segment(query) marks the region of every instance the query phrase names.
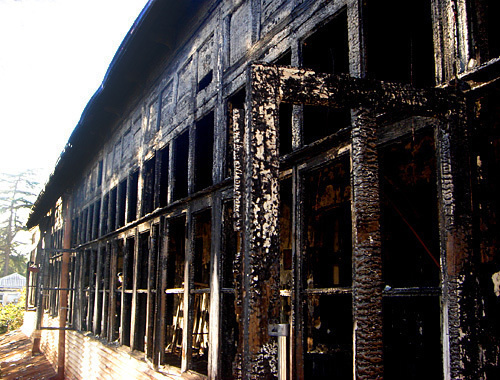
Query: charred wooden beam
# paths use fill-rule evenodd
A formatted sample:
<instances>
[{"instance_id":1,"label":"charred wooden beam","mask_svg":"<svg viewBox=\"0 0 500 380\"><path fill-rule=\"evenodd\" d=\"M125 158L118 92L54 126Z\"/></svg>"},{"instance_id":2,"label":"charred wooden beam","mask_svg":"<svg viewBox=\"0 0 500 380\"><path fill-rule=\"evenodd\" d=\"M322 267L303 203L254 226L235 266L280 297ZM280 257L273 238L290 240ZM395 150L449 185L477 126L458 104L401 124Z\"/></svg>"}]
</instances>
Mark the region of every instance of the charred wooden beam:
<instances>
[{"instance_id":1,"label":"charred wooden beam","mask_svg":"<svg viewBox=\"0 0 500 380\"><path fill-rule=\"evenodd\" d=\"M360 108L353 113L352 144L352 168L353 260L353 291L354 345L355 349L354 356L356 379L383 379L383 349L382 332L383 328L382 309L382 268L380 219L379 170L377 148L377 127L374 114L370 109Z\"/></svg>"}]
</instances>

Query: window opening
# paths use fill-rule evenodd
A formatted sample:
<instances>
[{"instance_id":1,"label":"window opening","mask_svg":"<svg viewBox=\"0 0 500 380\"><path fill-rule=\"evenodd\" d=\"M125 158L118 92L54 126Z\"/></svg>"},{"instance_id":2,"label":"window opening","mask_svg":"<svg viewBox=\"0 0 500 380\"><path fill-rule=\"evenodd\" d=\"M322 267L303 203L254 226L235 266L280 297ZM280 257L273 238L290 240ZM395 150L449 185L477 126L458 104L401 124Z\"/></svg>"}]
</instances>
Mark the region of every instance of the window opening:
<instances>
[{"instance_id":1,"label":"window opening","mask_svg":"<svg viewBox=\"0 0 500 380\"><path fill-rule=\"evenodd\" d=\"M193 278L194 282L193 287L196 292L193 296L193 319L192 342L192 360L193 370L208 375L209 317L210 285L211 244L211 210L206 210L194 216L194 249L193 268L194 274Z\"/></svg>"},{"instance_id":2,"label":"window opening","mask_svg":"<svg viewBox=\"0 0 500 380\"><path fill-rule=\"evenodd\" d=\"M111 189L109 199L109 232L114 231L116 228L116 222L117 200L117 188L115 185L115 187Z\"/></svg>"},{"instance_id":3,"label":"window opening","mask_svg":"<svg viewBox=\"0 0 500 380\"><path fill-rule=\"evenodd\" d=\"M85 227L86 232L86 236L85 241L89 241L92 240L93 225L94 217L94 204L91 204L88 208L88 219L87 224Z\"/></svg>"},{"instance_id":4,"label":"window opening","mask_svg":"<svg viewBox=\"0 0 500 380\"><path fill-rule=\"evenodd\" d=\"M87 233L88 217L88 208L85 208L82 213L82 224L80 228L80 243L82 244L86 242Z\"/></svg>"},{"instance_id":5,"label":"window opening","mask_svg":"<svg viewBox=\"0 0 500 380\"><path fill-rule=\"evenodd\" d=\"M169 174L169 144L160 150L159 157L160 161L159 176L160 185L159 183L159 203L160 207L165 207L168 203L168 196Z\"/></svg>"},{"instance_id":6,"label":"window opening","mask_svg":"<svg viewBox=\"0 0 500 380\"><path fill-rule=\"evenodd\" d=\"M110 289L111 265L111 253L109 248L109 244L106 244L106 248L102 250L103 258L102 260L103 264L103 279L102 283L103 288L102 315L102 319L101 336L105 338L109 338L109 334L108 330L109 324L109 312L111 308L110 299L111 294Z\"/></svg>"},{"instance_id":7,"label":"window opening","mask_svg":"<svg viewBox=\"0 0 500 380\"><path fill-rule=\"evenodd\" d=\"M222 242L223 246L222 267L222 285L223 289L222 293L221 310L221 346L219 355L221 362L221 379L234 379L233 368L235 362L239 335L238 323L236 318L235 301L235 280L233 275L235 258L239 243L238 235L234 229L233 204L231 200L223 204L223 238Z\"/></svg>"},{"instance_id":8,"label":"window opening","mask_svg":"<svg viewBox=\"0 0 500 380\"><path fill-rule=\"evenodd\" d=\"M234 163L233 151L234 139L233 112L234 109L244 110L245 106L246 92L244 87L238 91L232 96L228 100L227 107L228 111L227 118L227 132L226 139L227 143L226 148L226 177L233 177Z\"/></svg>"},{"instance_id":9,"label":"window opening","mask_svg":"<svg viewBox=\"0 0 500 380\"><path fill-rule=\"evenodd\" d=\"M94 240L98 237L99 225L101 209L101 201L99 198L94 204L94 218L92 224L92 240Z\"/></svg>"},{"instance_id":10,"label":"window opening","mask_svg":"<svg viewBox=\"0 0 500 380\"><path fill-rule=\"evenodd\" d=\"M207 116L204 117L196 123L195 138L195 191L198 191L210 186L213 184L212 176L213 168L213 156L214 134L214 112L210 112Z\"/></svg>"},{"instance_id":11,"label":"window opening","mask_svg":"<svg viewBox=\"0 0 500 380\"><path fill-rule=\"evenodd\" d=\"M165 354L164 359L167 364L181 367L184 306L184 281L185 247L186 231L185 224L186 220L184 216L168 221L168 241L167 264L167 289L165 321L166 326L165 333Z\"/></svg>"},{"instance_id":12,"label":"window opening","mask_svg":"<svg viewBox=\"0 0 500 380\"><path fill-rule=\"evenodd\" d=\"M102 185L103 175L103 160L100 160L98 164L97 181L97 187L99 187Z\"/></svg>"},{"instance_id":13,"label":"window opening","mask_svg":"<svg viewBox=\"0 0 500 380\"><path fill-rule=\"evenodd\" d=\"M500 4L495 0L471 0L467 2L467 11L469 18L471 56L478 60L479 63L483 63L500 55L500 26L497 20L498 15L500 11Z\"/></svg>"},{"instance_id":14,"label":"window opening","mask_svg":"<svg viewBox=\"0 0 500 380\"><path fill-rule=\"evenodd\" d=\"M383 330L384 344L384 379L398 379L403 372L408 379L442 379L442 353L440 339L439 245L436 164L433 129L429 129L382 148L380 152L380 172L381 190L383 277L385 284L383 304L384 322Z\"/></svg>"},{"instance_id":15,"label":"window opening","mask_svg":"<svg viewBox=\"0 0 500 380\"><path fill-rule=\"evenodd\" d=\"M303 66L318 72L338 74L343 73L349 73L349 61L347 17L347 10L343 11L321 27L303 42L302 51Z\"/></svg>"},{"instance_id":16,"label":"window opening","mask_svg":"<svg viewBox=\"0 0 500 380\"><path fill-rule=\"evenodd\" d=\"M325 106L319 106L303 105L303 138L306 145L314 142L350 126L351 119L349 109L336 109Z\"/></svg>"},{"instance_id":17,"label":"window opening","mask_svg":"<svg viewBox=\"0 0 500 380\"><path fill-rule=\"evenodd\" d=\"M280 155L284 155L292 152L292 125L293 105L290 103L279 103L279 149Z\"/></svg>"},{"instance_id":18,"label":"window opening","mask_svg":"<svg viewBox=\"0 0 500 380\"><path fill-rule=\"evenodd\" d=\"M96 283L95 294L96 300L95 304L94 325L94 334L100 336L102 332L102 326L103 304L103 297L104 277L105 253L105 249L101 247L98 251L97 260L97 266Z\"/></svg>"},{"instance_id":19,"label":"window opening","mask_svg":"<svg viewBox=\"0 0 500 380\"><path fill-rule=\"evenodd\" d=\"M94 331L94 314L96 295L97 268L97 250L93 249L89 251L90 258L89 263L89 291L88 289L89 295L88 312L87 319L87 327L88 331Z\"/></svg>"},{"instance_id":20,"label":"window opening","mask_svg":"<svg viewBox=\"0 0 500 380\"><path fill-rule=\"evenodd\" d=\"M109 193L108 193L104 195L102 204L102 208L101 229L101 237L109 232L109 219L108 221L109 213Z\"/></svg>"},{"instance_id":21,"label":"window opening","mask_svg":"<svg viewBox=\"0 0 500 380\"><path fill-rule=\"evenodd\" d=\"M157 311L157 289L159 289L161 285L158 281L157 271L159 265L158 261L159 255L159 247L158 243L159 235L159 224L155 224L152 226L151 245L149 253L148 282L148 296L147 315L146 338L146 356L153 360L153 356L157 348L158 342L156 342L156 336L155 332L157 327L156 321Z\"/></svg>"},{"instance_id":22,"label":"window opening","mask_svg":"<svg viewBox=\"0 0 500 380\"><path fill-rule=\"evenodd\" d=\"M281 293L280 302L280 323L290 323L291 313L291 293L293 281L293 257L292 253L293 247L293 207L292 184L292 178L288 178L280 181L280 208L279 212L280 242L280 289Z\"/></svg>"},{"instance_id":23,"label":"window opening","mask_svg":"<svg viewBox=\"0 0 500 380\"><path fill-rule=\"evenodd\" d=\"M130 181L129 190L127 196L127 222L129 223L133 221L137 218L138 182L139 172L137 170L132 173L130 177Z\"/></svg>"},{"instance_id":24,"label":"window opening","mask_svg":"<svg viewBox=\"0 0 500 380\"><path fill-rule=\"evenodd\" d=\"M124 243L122 239L115 241L116 257L116 266L114 272L115 299L114 312L112 317L114 321L113 323L114 331L113 329L111 340L114 341L119 337L121 328L121 308L123 296L123 282L124 260Z\"/></svg>"},{"instance_id":25,"label":"window opening","mask_svg":"<svg viewBox=\"0 0 500 380\"><path fill-rule=\"evenodd\" d=\"M311 172L304 177L304 237L305 241L303 257L302 274L304 305L303 311L304 329L304 369L306 378L325 379L334 377L338 379L352 379L353 369L352 370L353 357L352 336L353 332L351 287L352 283L352 256L350 180L350 159L346 157Z\"/></svg>"},{"instance_id":26,"label":"window opening","mask_svg":"<svg viewBox=\"0 0 500 380\"><path fill-rule=\"evenodd\" d=\"M433 30L432 23L431 0L412 0L403 2L398 0L372 0L365 3L365 32L367 52L367 66L369 75L380 80L407 83L419 87L431 87L435 85Z\"/></svg>"},{"instance_id":27,"label":"window opening","mask_svg":"<svg viewBox=\"0 0 500 380\"><path fill-rule=\"evenodd\" d=\"M213 77L213 70L211 70L199 81L198 86L198 92L202 91L203 90L209 86L212 81Z\"/></svg>"},{"instance_id":28,"label":"window opening","mask_svg":"<svg viewBox=\"0 0 500 380\"><path fill-rule=\"evenodd\" d=\"M188 168L189 146L189 131L186 131L174 140L174 158L173 195L174 201L185 197L188 195Z\"/></svg>"},{"instance_id":29,"label":"window opening","mask_svg":"<svg viewBox=\"0 0 500 380\"><path fill-rule=\"evenodd\" d=\"M135 325L135 330L134 349L145 352L146 325L147 313L148 283L148 268L149 246L149 238L150 236L149 231L139 234L139 248L137 257L137 261L135 264L137 271L135 274L136 287L137 291L136 296Z\"/></svg>"},{"instance_id":30,"label":"window opening","mask_svg":"<svg viewBox=\"0 0 500 380\"><path fill-rule=\"evenodd\" d=\"M142 201L142 210L141 214L146 215L154 210L155 179L155 174L156 156L153 156L152 158L145 162L143 172L143 178Z\"/></svg>"},{"instance_id":31,"label":"window opening","mask_svg":"<svg viewBox=\"0 0 500 380\"><path fill-rule=\"evenodd\" d=\"M117 201L117 228L121 227L125 225L126 199L127 179L125 179L120 182L118 186Z\"/></svg>"},{"instance_id":32,"label":"window opening","mask_svg":"<svg viewBox=\"0 0 500 380\"><path fill-rule=\"evenodd\" d=\"M287 49L280 57L273 62L275 64L281 66L291 66L292 62L292 57L291 50L289 49Z\"/></svg>"},{"instance_id":33,"label":"window opening","mask_svg":"<svg viewBox=\"0 0 500 380\"><path fill-rule=\"evenodd\" d=\"M118 282L122 281L122 301L121 342L122 344L130 347L131 329L132 302L133 284L133 274L135 237L131 237L126 239L125 243L123 275L122 279L118 278Z\"/></svg>"}]
</instances>

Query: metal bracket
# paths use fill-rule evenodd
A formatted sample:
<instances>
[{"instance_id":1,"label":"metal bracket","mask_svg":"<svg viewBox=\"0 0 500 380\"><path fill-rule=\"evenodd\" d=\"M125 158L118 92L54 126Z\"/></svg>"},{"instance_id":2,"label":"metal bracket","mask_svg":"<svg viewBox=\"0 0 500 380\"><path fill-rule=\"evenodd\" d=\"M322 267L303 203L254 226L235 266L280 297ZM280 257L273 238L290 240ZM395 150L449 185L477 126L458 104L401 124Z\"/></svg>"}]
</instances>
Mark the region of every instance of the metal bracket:
<instances>
[{"instance_id":1,"label":"metal bracket","mask_svg":"<svg viewBox=\"0 0 500 380\"><path fill-rule=\"evenodd\" d=\"M268 332L269 336L274 336L278 337L283 336L289 336L289 325L287 324L272 324L268 326Z\"/></svg>"}]
</instances>

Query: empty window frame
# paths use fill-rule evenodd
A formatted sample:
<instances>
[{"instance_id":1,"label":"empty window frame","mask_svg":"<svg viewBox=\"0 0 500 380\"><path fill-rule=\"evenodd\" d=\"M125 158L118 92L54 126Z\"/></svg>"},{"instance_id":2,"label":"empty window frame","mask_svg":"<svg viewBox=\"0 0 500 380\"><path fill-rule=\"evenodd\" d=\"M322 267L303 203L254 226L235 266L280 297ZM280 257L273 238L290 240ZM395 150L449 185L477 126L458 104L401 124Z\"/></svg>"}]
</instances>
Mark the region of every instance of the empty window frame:
<instances>
[{"instance_id":1,"label":"empty window frame","mask_svg":"<svg viewBox=\"0 0 500 380\"><path fill-rule=\"evenodd\" d=\"M89 256L88 261L89 268L88 269L88 287L85 288L88 294L88 304L86 320L87 328L88 331L94 331L94 314L96 295L97 269L98 262L97 257L97 249L92 249L88 251Z\"/></svg>"},{"instance_id":2,"label":"empty window frame","mask_svg":"<svg viewBox=\"0 0 500 380\"><path fill-rule=\"evenodd\" d=\"M303 305L302 311L303 331L304 377L318 379L324 378L353 379L353 357L352 336L353 332L351 287L352 283L352 260L350 166L349 157L344 157L314 170L303 174L303 214L304 220L301 274Z\"/></svg>"},{"instance_id":3,"label":"empty window frame","mask_svg":"<svg viewBox=\"0 0 500 380\"><path fill-rule=\"evenodd\" d=\"M103 177L103 160L101 160L98 162L97 173L97 187L99 187L102 185Z\"/></svg>"},{"instance_id":4,"label":"empty window frame","mask_svg":"<svg viewBox=\"0 0 500 380\"><path fill-rule=\"evenodd\" d=\"M193 272L192 298L193 318L190 324L192 337L190 340L192 343L191 351L192 369L199 373L208 374L209 320L210 296L211 251L211 245L212 241L211 232L211 210L206 210L193 215L194 228L192 270Z\"/></svg>"},{"instance_id":5,"label":"empty window frame","mask_svg":"<svg viewBox=\"0 0 500 380\"><path fill-rule=\"evenodd\" d=\"M125 225L126 217L126 206L127 184L127 179L125 178L120 182L118 186L117 201L117 228L119 228Z\"/></svg>"},{"instance_id":6,"label":"empty window frame","mask_svg":"<svg viewBox=\"0 0 500 380\"><path fill-rule=\"evenodd\" d=\"M237 109L244 113L246 93L245 88L242 88L229 98L227 104L227 111L226 148L225 169L226 177L232 177L234 168L234 152L233 148L234 144L234 136L233 115L233 111Z\"/></svg>"},{"instance_id":7,"label":"empty window frame","mask_svg":"<svg viewBox=\"0 0 500 380\"><path fill-rule=\"evenodd\" d=\"M368 74L375 79L389 81L407 83L419 87L435 86L434 49L431 4L431 0L411 0L403 2L396 0L369 0L365 2L364 21L366 44Z\"/></svg>"},{"instance_id":8,"label":"empty window frame","mask_svg":"<svg viewBox=\"0 0 500 380\"><path fill-rule=\"evenodd\" d=\"M93 321L93 333L96 335L101 336L102 330L103 300L104 296L104 284L105 262L106 252L105 247L100 247L97 252L97 266L96 271L95 294L95 301Z\"/></svg>"},{"instance_id":9,"label":"empty window frame","mask_svg":"<svg viewBox=\"0 0 500 380\"><path fill-rule=\"evenodd\" d=\"M102 236L108 233L109 231L109 193L108 193L104 195L102 203L101 227L101 231L100 235Z\"/></svg>"},{"instance_id":10,"label":"empty window frame","mask_svg":"<svg viewBox=\"0 0 500 380\"><path fill-rule=\"evenodd\" d=\"M160 161L159 164L159 206L164 207L168 204L169 168L169 144L159 151L158 157Z\"/></svg>"},{"instance_id":11,"label":"empty window frame","mask_svg":"<svg viewBox=\"0 0 500 380\"><path fill-rule=\"evenodd\" d=\"M500 368L497 363L500 349L500 326L498 322L500 314L498 279L500 271L500 242L498 238L500 234L500 178L498 174L500 170L500 126L498 122L500 118L500 99L499 92L495 89L487 92L477 100L477 128L473 138L473 173L474 227L474 236L478 236L475 247L478 260L477 269L478 283L482 300L481 337L484 359L484 370L487 375L486 378L500 378Z\"/></svg>"},{"instance_id":12,"label":"empty window frame","mask_svg":"<svg viewBox=\"0 0 500 380\"><path fill-rule=\"evenodd\" d=\"M135 237L130 237L125 240L125 243L123 269L123 276L121 280L122 293L121 306L120 339L120 343L130 347L131 343L131 331L132 309L133 282L134 280L133 273L134 263ZM120 282L120 277L117 281Z\"/></svg>"},{"instance_id":13,"label":"empty window frame","mask_svg":"<svg viewBox=\"0 0 500 380\"><path fill-rule=\"evenodd\" d=\"M127 196L127 223L134 221L137 217L137 211L138 191L138 187L139 171L137 170L130 175L128 183Z\"/></svg>"},{"instance_id":14,"label":"empty window frame","mask_svg":"<svg viewBox=\"0 0 500 380\"><path fill-rule=\"evenodd\" d=\"M195 134L195 148L194 171L195 176L194 187L195 192L210 186L213 184L212 174L213 170L213 157L214 135L214 113L211 112L196 123Z\"/></svg>"},{"instance_id":15,"label":"empty window frame","mask_svg":"<svg viewBox=\"0 0 500 380\"><path fill-rule=\"evenodd\" d=\"M436 161L433 130L429 129L417 133L380 149L381 222L383 267L383 279L385 286L383 303L384 329L384 379L398 379L403 372L408 379L442 379L442 356L440 326L440 262L436 167Z\"/></svg>"},{"instance_id":16,"label":"empty window frame","mask_svg":"<svg viewBox=\"0 0 500 380\"><path fill-rule=\"evenodd\" d=\"M291 324L291 311L292 305L291 296L291 292L293 285L293 261L294 241L293 237L294 233L293 219L294 221L293 208L293 198L292 177L280 180L280 198L279 221L280 245L280 291L281 295L280 300L280 323Z\"/></svg>"},{"instance_id":17,"label":"empty window frame","mask_svg":"<svg viewBox=\"0 0 500 380\"><path fill-rule=\"evenodd\" d=\"M156 160L156 156L154 156L144 163L143 172L142 202L141 216L151 213L154 209L155 187L156 182L155 173Z\"/></svg>"},{"instance_id":18,"label":"empty window frame","mask_svg":"<svg viewBox=\"0 0 500 380\"><path fill-rule=\"evenodd\" d=\"M336 74L345 73L349 73L349 59L347 17L347 11L344 9L332 19L318 28L315 32L304 40L302 46L302 62L304 67L319 72Z\"/></svg>"},{"instance_id":19,"label":"empty window frame","mask_svg":"<svg viewBox=\"0 0 500 380\"><path fill-rule=\"evenodd\" d=\"M189 147L189 131L187 131L178 136L174 141L174 147L173 188L173 200L177 200L186 197L188 194L188 169Z\"/></svg>"},{"instance_id":20,"label":"empty window frame","mask_svg":"<svg viewBox=\"0 0 500 380\"><path fill-rule=\"evenodd\" d=\"M101 218L101 201L99 198L94 204L94 217L92 223L92 236L91 240L93 240L97 239L98 235L100 218Z\"/></svg>"},{"instance_id":21,"label":"empty window frame","mask_svg":"<svg viewBox=\"0 0 500 380\"><path fill-rule=\"evenodd\" d=\"M113 187L109 193L109 219L108 223L109 229L108 231L111 232L115 230L116 229L117 211L117 186Z\"/></svg>"},{"instance_id":22,"label":"empty window frame","mask_svg":"<svg viewBox=\"0 0 500 380\"><path fill-rule=\"evenodd\" d=\"M209 86L212 82L213 78L213 70L209 70L200 80L198 83L197 91L199 92L203 90Z\"/></svg>"},{"instance_id":23,"label":"empty window frame","mask_svg":"<svg viewBox=\"0 0 500 380\"><path fill-rule=\"evenodd\" d=\"M136 291L134 295L135 299L135 303L134 318L132 322L132 328L134 335L132 349L145 352L146 323L147 319L148 282L149 271L148 270L149 244L150 232L146 231L139 234L138 249L136 258L134 264L134 278Z\"/></svg>"},{"instance_id":24,"label":"empty window frame","mask_svg":"<svg viewBox=\"0 0 500 380\"><path fill-rule=\"evenodd\" d=\"M500 3L496 0L469 0L467 3L467 10L469 22L469 31L471 57L475 59L481 64L489 60L500 56L500 23L498 23L498 16L500 13Z\"/></svg>"},{"instance_id":25,"label":"empty window frame","mask_svg":"<svg viewBox=\"0 0 500 380\"><path fill-rule=\"evenodd\" d=\"M113 268L111 264L111 258L112 254L111 249L111 244L107 243L102 251L103 256L102 260L103 266L102 295L102 308L101 331L101 336L104 338L110 339L109 325L110 317L110 312L112 312L113 305L111 304L112 292L111 286L112 280L111 281Z\"/></svg>"},{"instance_id":26,"label":"empty window frame","mask_svg":"<svg viewBox=\"0 0 500 380\"><path fill-rule=\"evenodd\" d=\"M183 216L167 221L167 235L168 239L166 263L166 293L165 330L165 348L164 363L181 367L182 347L182 341L184 325L184 281L186 230L186 218Z\"/></svg>"},{"instance_id":27,"label":"empty window frame","mask_svg":"<svg viewBox=\"0 0 500 380\"><path fill-rule=\"evenodd\" d=\"M160 245L159 243L160 237L159 233L160 229L159 223L154 223L151 228L151 234L148 264L148 289L147 312L146 335L146 347L145 351L148 358L153 359L155 353L159 350L161 345L160 340L157 334L163 321L159 313L160 298L158 293L161 292L161 278L158 271L161 269L160 256Z\"/></svg>"},{"instance_id":28,"label":"empty window frame","mask_svg":"<svg viewBox=\"0 0 500 380\"><path fill-rule=\"evenodd\" d=\"M221 344L219 353L220 365L220 377L224 379L233 379L234 375L233 370L235 363L239 334L238 323L236 319L235 300L235 280L233 275L235 258L239 243L238 235L234 229L233 201L227 201L223 203L223 211L222 262L222 277L221 281L222 285L220 343Z\"/></svg>"},{"instance_id":29,"label":"empty window frame","mask_svg":"<svg viewBox=\"0 0 500 380\"><path fill-rule=\"evenodd\" d=\"M125 250L124 243L123 239L119 239L114 242L115 255L114 264L115 267L114 272L114 277L112 286L114 287L114 303L111 316L112 320L111 324L113 327L111 333L111 341L115 341L120 337L121 325L121 308L123 296L123 282L124 260L124 254Z\"/></svg>"}]
</instances>

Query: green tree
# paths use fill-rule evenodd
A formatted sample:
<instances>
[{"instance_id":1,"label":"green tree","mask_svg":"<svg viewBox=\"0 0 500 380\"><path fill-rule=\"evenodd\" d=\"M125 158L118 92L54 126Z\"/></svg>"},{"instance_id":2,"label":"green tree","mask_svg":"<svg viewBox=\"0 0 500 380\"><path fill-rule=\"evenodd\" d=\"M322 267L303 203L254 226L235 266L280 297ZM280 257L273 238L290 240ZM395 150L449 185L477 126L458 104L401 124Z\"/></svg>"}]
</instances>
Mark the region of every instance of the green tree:
<instances>
[{"instance_id":1,"label":"green tree","mask_svg":"<svg viewBox=\"0 0 500 380\"><path fill-rule=\"evenodd\" d=\"M18 236L21 231L26 231L25 223L28 216L28 212L37 196L38 183L34 179L34 172L30 170L15 174L10 174L4 173L0 174L0 269L3 277L12 273L19 272L24 273L27 259L21 252L21 248L26 242L19 241Z\"/></svg>"}]
</instances>

